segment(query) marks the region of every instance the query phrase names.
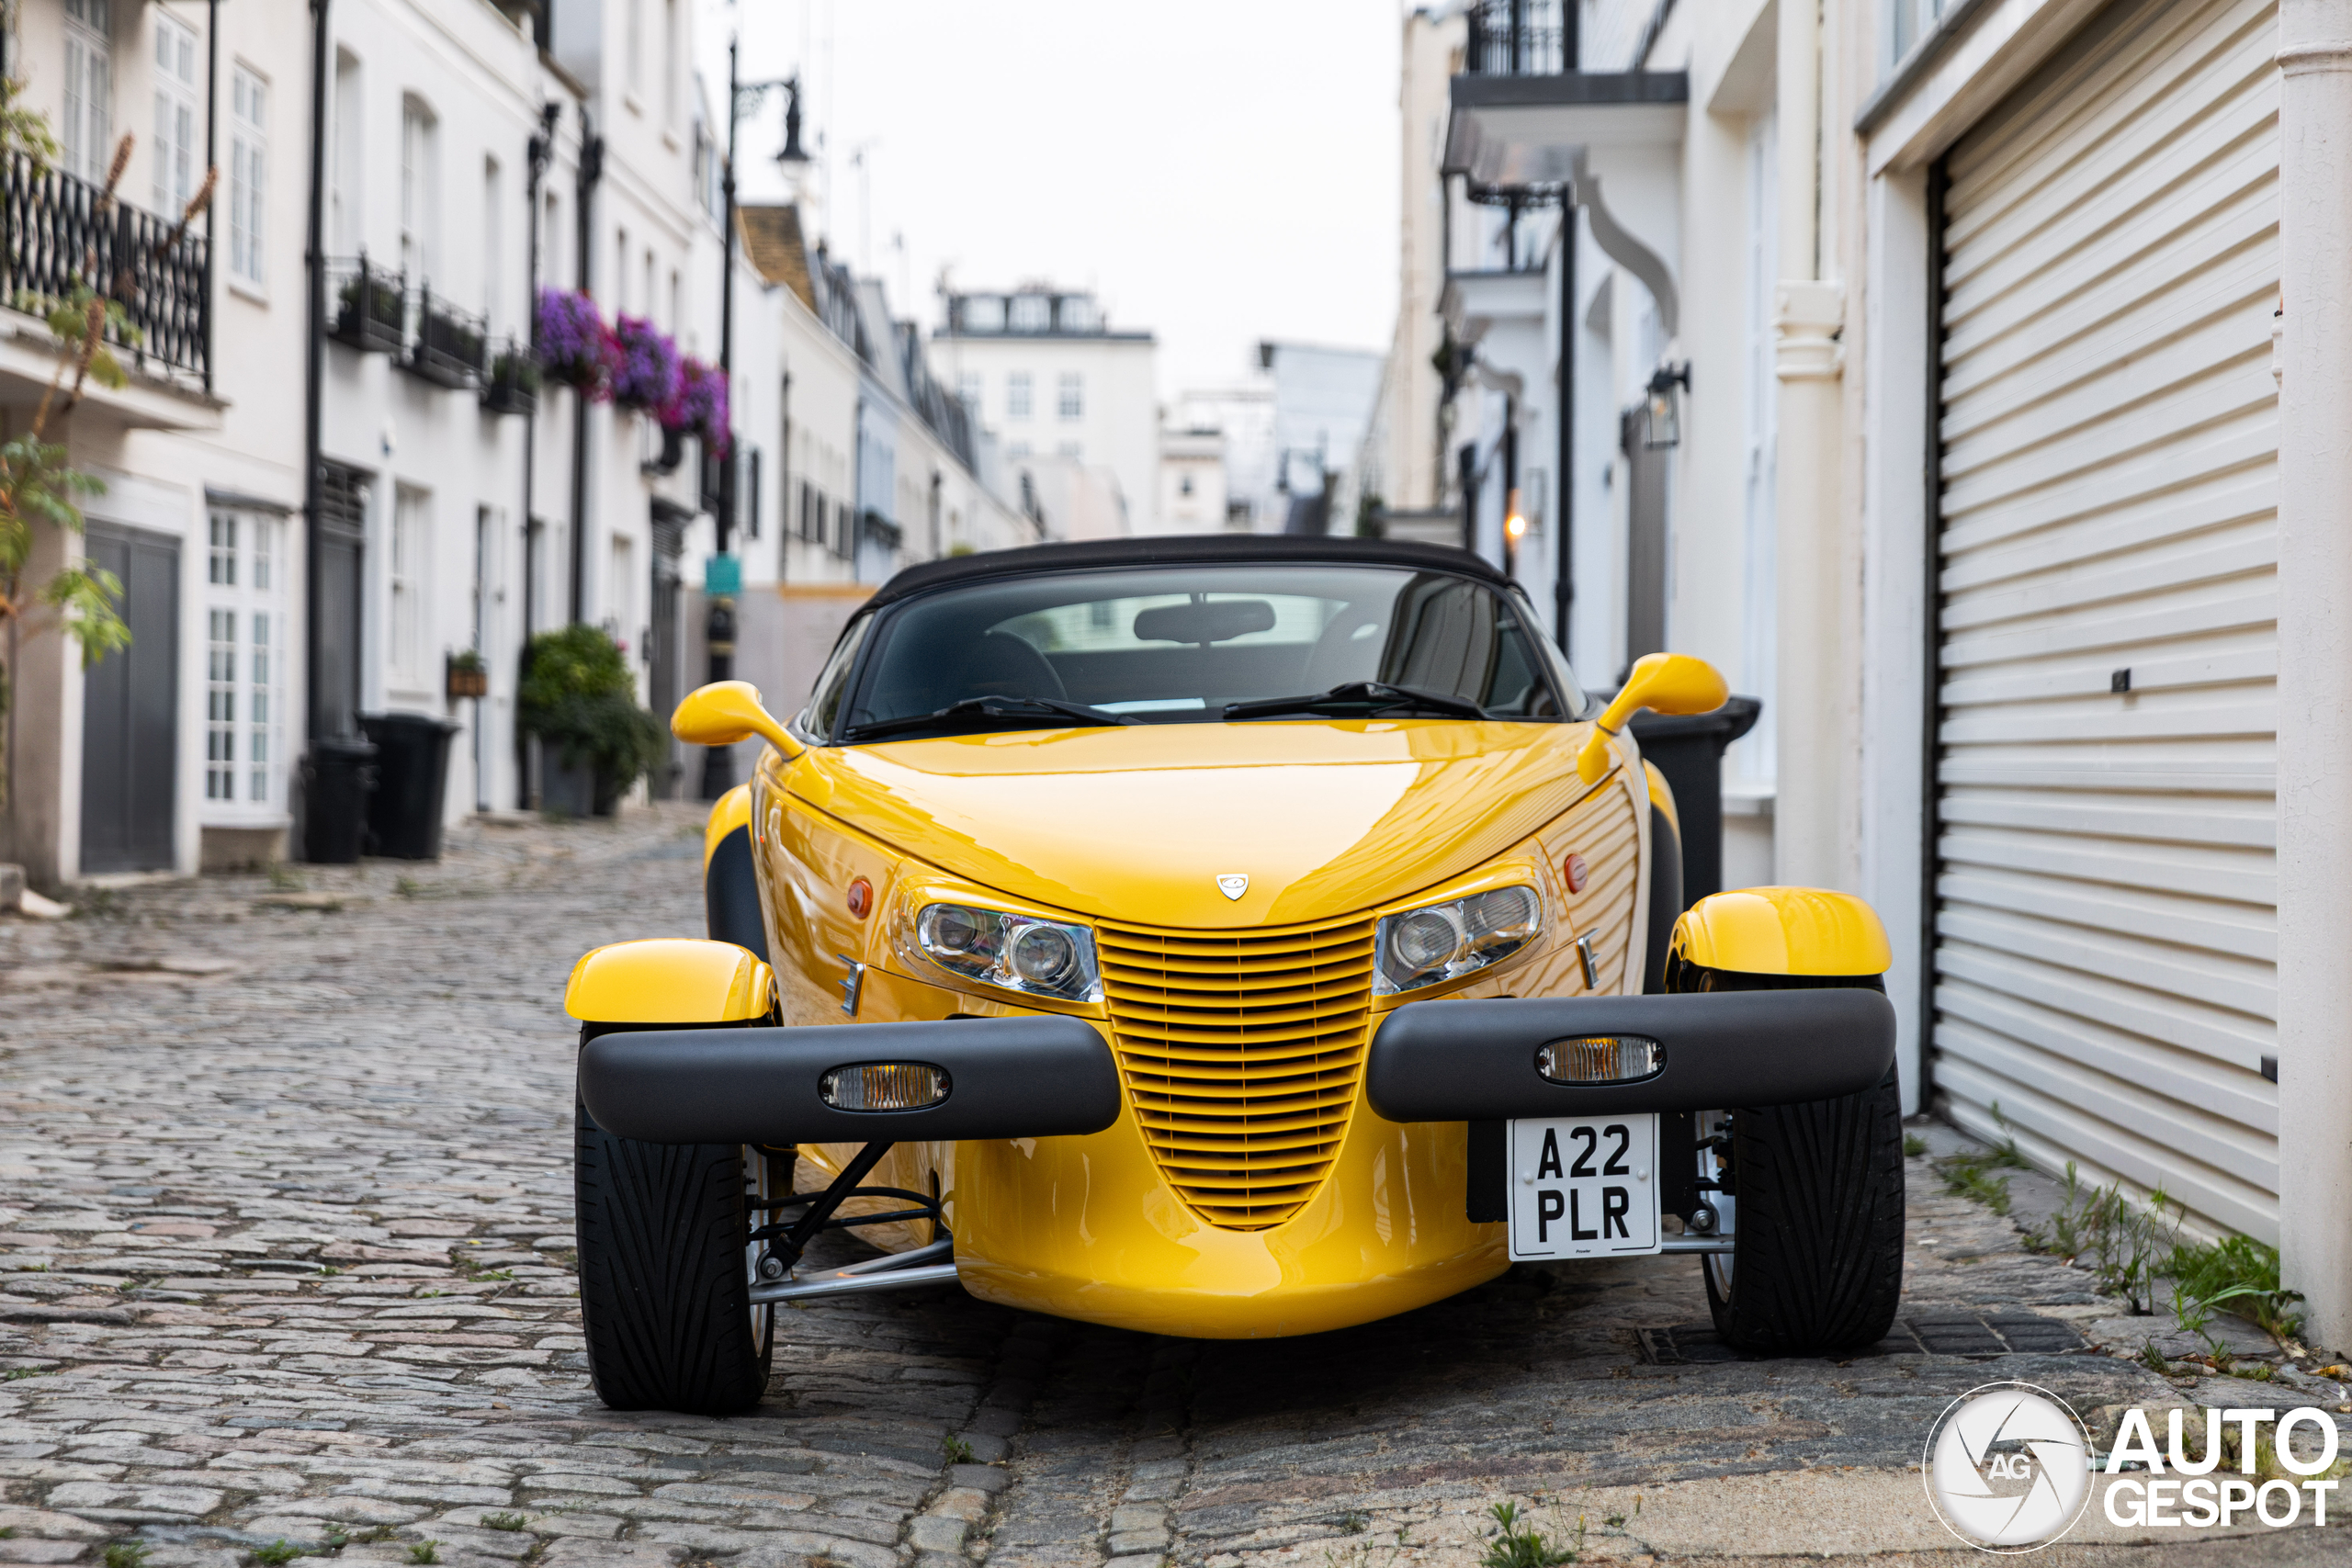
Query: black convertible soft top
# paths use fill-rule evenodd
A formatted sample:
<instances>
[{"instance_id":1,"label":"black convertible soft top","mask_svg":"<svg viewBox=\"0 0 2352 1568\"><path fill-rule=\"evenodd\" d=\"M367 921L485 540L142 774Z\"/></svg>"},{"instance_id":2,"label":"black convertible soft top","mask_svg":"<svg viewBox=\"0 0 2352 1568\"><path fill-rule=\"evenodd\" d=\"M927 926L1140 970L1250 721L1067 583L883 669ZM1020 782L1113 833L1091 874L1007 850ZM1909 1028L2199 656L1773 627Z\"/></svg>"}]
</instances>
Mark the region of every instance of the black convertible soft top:
<instances>
[{"instance_id":1,"label":"black convertible soft top","mask_svg":"<svg viewBox=\"0 0 2352 1568\"><path fill-rule=\"evenodd\" d=\"M1503 592L1512 588L1511 581L1494 566L1466 549L1414 542L1348 537L1239 535L1173 535L1040 545L948 558L910 566L894 575L866 603L872 609L945 585L981 579L1060 570L1174 564L1316 563L1343 565L1387 565L1471 577Z\"/></svg>"}]
</instances>

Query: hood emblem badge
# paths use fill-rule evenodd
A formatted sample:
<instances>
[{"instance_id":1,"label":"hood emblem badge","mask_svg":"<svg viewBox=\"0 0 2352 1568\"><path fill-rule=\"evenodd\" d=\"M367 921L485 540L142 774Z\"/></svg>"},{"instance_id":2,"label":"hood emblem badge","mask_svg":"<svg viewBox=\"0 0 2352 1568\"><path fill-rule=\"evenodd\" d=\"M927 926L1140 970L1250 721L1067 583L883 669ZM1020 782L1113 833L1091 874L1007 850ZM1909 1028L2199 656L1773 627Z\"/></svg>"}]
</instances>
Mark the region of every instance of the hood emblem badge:
<instances>
[{"instance_id":1,"label":"hood emblem badge","mask_svg":"<svg viewBox=\"0 0 2352 1568\"><path fill-rule=\"evenodd\" d=\"M1218 874L1216 879L1218 889L1230 900L1238 901L1246 892L1250 879L1246 874L1230 873Z\"/></svg>"}]
</instances>

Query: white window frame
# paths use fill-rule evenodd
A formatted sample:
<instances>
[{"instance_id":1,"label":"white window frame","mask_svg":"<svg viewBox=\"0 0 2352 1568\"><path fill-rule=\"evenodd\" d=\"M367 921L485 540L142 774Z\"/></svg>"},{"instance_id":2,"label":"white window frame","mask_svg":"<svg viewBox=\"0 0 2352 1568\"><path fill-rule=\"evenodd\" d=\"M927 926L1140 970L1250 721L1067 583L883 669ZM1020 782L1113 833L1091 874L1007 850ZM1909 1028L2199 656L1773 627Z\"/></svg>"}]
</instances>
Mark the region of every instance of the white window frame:
<instances>
[{"instance_id":1,"label":"white window frame","mask_svg":"<svg viewBox=\"0 0 2352 1568\"><path fill-rule=\"evenodd\" d=\"M153 16L154 45L151 60L155 113L152 152L153 209L167 220L176 220L195 193L201 153L198 146L199 123L197 34L159 9Z\"/></svg>"},{"instance_id":2,"label":"white window frame","mask_svg":"<svg viewBox=\"0 0 2352 1568\"><path fill-rule=\"evenodd\" d=\"M387 619L386 666L388 685L408 692L430 690L424 649L429 628L425 618L431 586L434 493L428 489L401 483L396 486L387 557Z\"/></svg>"},{"instance_id":3,"label":"white window frame","mask_svg":"<svg viewBox=\"0 0 2352 1568\"><path fill-rule=\"evenodd\" d=\"M1057 388L1057 417L1063 423L1083 421L1085 401L1083 372L1066 371L1059 374Z\"/></svg>"},{"instance_id":4,"label":"white window frame","mask_svg":"<svg viewBox=\"0 0 2352 1568\"><path fill-rule=\"evenodd\" d=\"M206 583L207 684L204 817L209 822L261 824L283 820L285 800L285 699L287 663L288 523L274 513L215 504L208 509Z\"/></svg>"},{"instance_id":5,"label":"white window frame","mask_svg":"<svg viewBox=\"0 0 2352 1568\"><path fill-rule=\"evenodd\" d=\"M266 261L268 83L259 73L239 62L232 66L229 207L230 282L260 293L268 284Z\"/></svg>"},{"instance_id":6,"label":"white window frame","mask_svg":"<svg viewBox=\"0 0 2352 1568\"><path fill-rule=\"evenodd\" d=\"M438 266L437 118L427 104L412 95L403 96L401 152L400 221L400 256L401 268L412 287L431 283Z\"/></svg>"},{"instance_id":7,"label":"white window frame","mask_svg":"<svg viewBox=\"0 0 2352 1568\"><path fill-rule=\"evenodd\" d=\"M1023 371L1009 372L1006 378L1006 420L1011 421L1026 421L1033 416L1033 382L1030 373Z\"/></svg>"},{"instance_id":8,"label":"white window frame","mask_svg":"<svg viewBox=\"0 0 2352 1568\"><path fill-rule=\"evenodd\" d=\"M63 33L64 55L61 137L66 172L98 186L104 184L112 155L111 0L63 0Z\"/></svg>"}]
</instances>

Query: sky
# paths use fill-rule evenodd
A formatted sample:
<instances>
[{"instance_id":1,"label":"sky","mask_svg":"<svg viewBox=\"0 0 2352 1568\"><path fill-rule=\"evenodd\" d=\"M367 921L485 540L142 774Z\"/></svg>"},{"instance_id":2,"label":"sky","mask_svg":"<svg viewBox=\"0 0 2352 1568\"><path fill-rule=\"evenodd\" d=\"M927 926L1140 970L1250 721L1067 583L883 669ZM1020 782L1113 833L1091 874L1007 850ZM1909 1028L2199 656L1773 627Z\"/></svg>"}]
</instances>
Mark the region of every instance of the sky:
<instances>
[{"instance_id":1,"label":"sky","mask_svg":"<svg viewBox=\"0 0 2352 1568\"><path fill-rule=\"evenodd\" d=\"M804 130L831 246L886 279L896 312L933 325L943 267L958 289L1003 288L1034 279L1097 291L1114 328L1155 331L1162 395L1243 382L1264 337L1384 350L1393 329L1397 284L1397 0L1196 0L1178 5L1088 0L702 0L699 55L714 113L722 115L728 36L740 29L744 81L801 74L808 87ZM739 130L739 191L745 201L780 198L781 94Z\"/></svg>"}]
</instances>

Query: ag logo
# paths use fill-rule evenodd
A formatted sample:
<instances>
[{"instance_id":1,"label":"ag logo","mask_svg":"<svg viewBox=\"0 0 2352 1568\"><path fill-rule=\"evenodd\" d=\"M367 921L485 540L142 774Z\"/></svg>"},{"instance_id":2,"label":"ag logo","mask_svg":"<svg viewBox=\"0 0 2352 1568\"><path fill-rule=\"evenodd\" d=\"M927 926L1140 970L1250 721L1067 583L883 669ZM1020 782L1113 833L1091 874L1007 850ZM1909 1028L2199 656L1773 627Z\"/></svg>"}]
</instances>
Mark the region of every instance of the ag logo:
<instances>
[{"instance_id":1,"label":"ag logo","mask_svg":"<svg viewBox=\"0 0 2352 1568\"><path fill-rule=\"evenodd\" d=\"M1246 874L1219 874L1216 879L1219 890L1230 900L1238 901L1246 892L1250 879Z\"/></svg>"},{"instance_id":2,"label":"ag logo","mask_svg":"<svg viewBox=\"0 0 2352 1568\"><path fill-rule=\"evenodd\" d=\"M2007 1553L2035 1551L2066 1533L2082 1515L2091 1490L2087 1433L2069 1407L2045 1390L2018 1382L1984 1384L1949 1405L1931 1430L1923 1454L1922 1473L1931 1506L1951 1533L1980 1550Z\"/></svg>"}]
</instances>

